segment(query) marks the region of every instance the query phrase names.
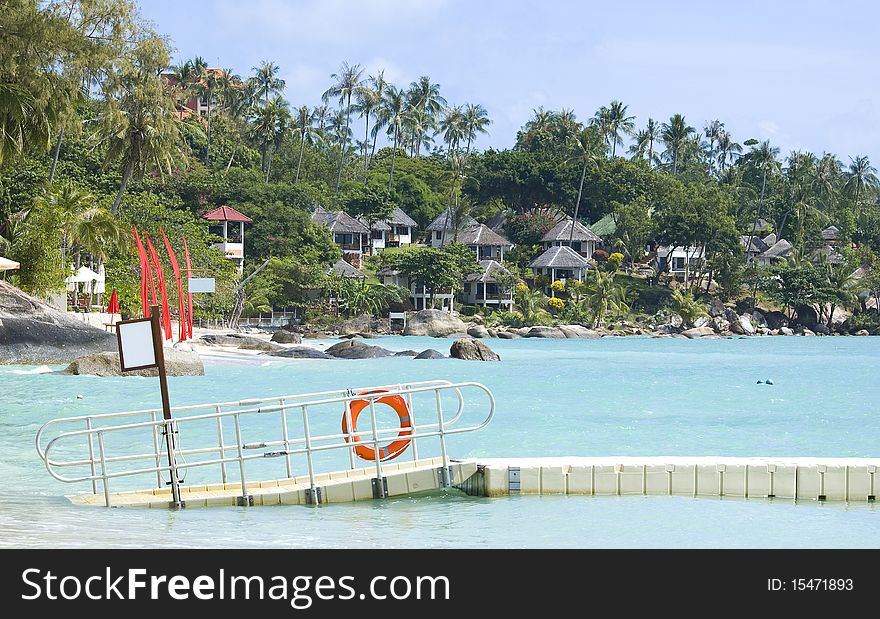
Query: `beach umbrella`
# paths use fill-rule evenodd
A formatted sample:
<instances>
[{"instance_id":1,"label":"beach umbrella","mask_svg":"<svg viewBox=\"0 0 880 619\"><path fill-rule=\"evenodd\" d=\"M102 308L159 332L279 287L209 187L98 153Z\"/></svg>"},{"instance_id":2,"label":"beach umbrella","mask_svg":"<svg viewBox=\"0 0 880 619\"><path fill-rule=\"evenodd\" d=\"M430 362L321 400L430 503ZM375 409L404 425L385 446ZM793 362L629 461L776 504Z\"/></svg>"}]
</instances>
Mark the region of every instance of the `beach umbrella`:
<instances>
[{"instance_id":1,"label":"beach umbrella","mask_svg":"<svg viewBox=\"0 0 880 619\"><path fill-rule=\"evenodd\" d=\"M1 256L0 257L0 271L16 270L20 268L20 263L14 261Z\"/></svg>"},{"instance_id":2,"label":"beach umbrella","mask_svg":"<svg viewBox=\"0 0 880 619\"><path fill-rule=\"evenodd\" d=\"M113 289L110 296L109 302L106 309L106 313L115 314L120 313L117 291Z\"/></svg>"}]
</instances>

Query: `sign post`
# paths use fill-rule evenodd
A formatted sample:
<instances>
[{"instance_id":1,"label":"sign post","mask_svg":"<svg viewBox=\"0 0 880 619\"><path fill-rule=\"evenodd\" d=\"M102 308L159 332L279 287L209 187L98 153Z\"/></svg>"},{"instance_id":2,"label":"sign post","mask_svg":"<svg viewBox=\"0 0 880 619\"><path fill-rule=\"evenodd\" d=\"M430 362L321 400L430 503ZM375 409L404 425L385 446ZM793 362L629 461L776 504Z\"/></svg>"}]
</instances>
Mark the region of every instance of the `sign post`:
<instances>
[{"instance_id":1,"label":"sign post","mask_svg":"<svg viewBox=\"0 0 880 619\"><path fill-rule=\"evenodd\" d=\"M124 372L136 370L156 368L158 372L164 421L165 425L164 429L172 487L172 501L168 506L177 509L184 507L185 503L181 501L174 449L173 427L162 339L162 329L159 317L159 306L151 305L149 318L129 320L117 323L117 335L121 370Z\"/></svg>"}]
</instances>

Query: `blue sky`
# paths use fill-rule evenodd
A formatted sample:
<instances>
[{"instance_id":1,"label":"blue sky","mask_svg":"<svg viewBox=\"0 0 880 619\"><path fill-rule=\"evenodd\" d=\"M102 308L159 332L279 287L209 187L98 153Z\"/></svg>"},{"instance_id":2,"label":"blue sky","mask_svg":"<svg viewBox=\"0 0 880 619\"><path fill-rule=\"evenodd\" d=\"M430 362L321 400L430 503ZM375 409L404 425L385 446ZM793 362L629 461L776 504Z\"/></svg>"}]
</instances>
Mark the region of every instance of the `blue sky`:
<instances>
[{"instance_id":1,"label":"blue sky","mask_svg":"<svg viewBox=\"0 0 880 619\"><path fill-rule=\"evenodd\" d=\"M660 121L679 111L698 129L713 117L723 121L739 143L749 138L769 139L786 154L793 149L834 152L846 163L850 155L865 154L880 166L880 82L878 78L880 3L839 1L771 2L639 2L452 0L231 0L140 0L141 13L172 39L176 60L198 55L245 76L261 59L275 60L287 82L286 96L293 105L316 104L342 60L366 66L370 74L384 67L386 77L401 87L425 74L440 84L449 103L482 102L493 121L490 136L479 139L477 147L509 147L534 107L572 108L581 121L590 118L599 106L620 98L642 126L649 115Z\"/></svg>"}]
</instances>

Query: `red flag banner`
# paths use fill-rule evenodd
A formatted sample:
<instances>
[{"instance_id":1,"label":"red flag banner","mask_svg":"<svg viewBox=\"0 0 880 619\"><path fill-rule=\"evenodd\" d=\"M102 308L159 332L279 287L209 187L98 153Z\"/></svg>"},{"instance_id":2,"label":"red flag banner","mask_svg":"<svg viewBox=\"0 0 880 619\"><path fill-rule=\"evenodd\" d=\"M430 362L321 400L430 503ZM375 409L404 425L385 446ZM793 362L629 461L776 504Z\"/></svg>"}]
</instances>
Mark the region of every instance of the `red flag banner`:
<instances>
[{"instance_id":1,"label":"red flag banner","mask_svg":"<svg viewBox=\"0 0 880 619\"><path fill-rule=\"evenodd\" d=\"M159 291L161 297L162 307L162 321L165 334L165 339L169 340L172 339L172 332L164 274L159 257L148 235L145 232L144 236L157 275Z\"/></svg>"},{"instance_id":2,"label":"red flag banner","mask_svg":"<svg viewBox=\"0 0 880 619\"><path fill-rule=\"evenodd\" d=\"M168 253L170 262L175 276L178 294L179 310L179 341L183 341L187 339L187 321L185 307L185 303L179 266L173 249L164 231L160 226L160 232L162 235L166 250Z\"/></svg>"},{"instance_id":3,"label":"red flag banner","mask_svg":"<svg viewBox=\"0 0 880 619\"><path fill-rule=\"evenodd\" d=\"M192 304L193 298L187 283L187 318L188 336L191 340L193 337L193 311ZM192 272L190 258L186 238L183 236L183 242L185 254L185 260L187 276L187 281L192 276Z\"/></svg>"},{"instance_id":4,"label":"red flag banner","mask_svg":"<svg viewBox=\"0 0 880 619\"><path fill-rule=\"evenodd\" d=\"M150 313L150 308L149 301L147 297L147 278L152 282L152 274L151 270L144 246L137 232L136 227L133 227L133 238L139 258L141 271L141 296L144 318L149 317Z\"/></svg>"}]
</instances>

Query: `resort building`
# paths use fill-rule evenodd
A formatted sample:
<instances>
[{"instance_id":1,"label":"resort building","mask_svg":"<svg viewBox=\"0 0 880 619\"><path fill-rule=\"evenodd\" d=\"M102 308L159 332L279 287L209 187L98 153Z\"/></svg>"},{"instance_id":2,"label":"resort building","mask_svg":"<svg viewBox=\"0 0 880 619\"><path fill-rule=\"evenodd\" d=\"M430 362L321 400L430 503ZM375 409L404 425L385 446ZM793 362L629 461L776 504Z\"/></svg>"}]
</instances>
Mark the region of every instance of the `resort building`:
<instances>
[{"instance_id":1,"label":"resort building","mask_svg":"<svg viewBox=\"0 0 880 619\"><path fill-rule=\"evenodd\" d=\"M589 228L579 221L574 221L570 219L565 219L557 224L540 239L540 244L546 249L553 247L566 246L571 247L574 251L587 258L591 258L596 249L598 244L602 243L602 239Z\"/></svg>"},{"instance_id":2,"label":"resort building","mask_svg":"<svg viewBox=\"0 0 880 619\"><path fill-rule=\"evenodd\" d=\"M410 291L410 301L414 310L432 309L430 291L424 286L395 269L386 268L377 271L377 277L383 284L399 286ZM434 309L438 309L452 313L454 293L449 290L440 290L434 296Z\"/></svg>"},{"instance_id":3,"label":"resort building","mask_svg":"<svg viewBox=\"0 0 880 619\"><path fill-rule=\"evenodd\" d=\"M342 251L345 261L357 267L361 264L361 258L365 251L369 253L370 241L370 230L366 225L343 211L328 211L318 206L312 214L312 221L328 228L332 234L334 242L339 246Z\"/></svg>"},{"instance_id":4,"label":"resort building","mask_svg":"<svg viewBox=\"0 0 880 619\"><path fill-rule=\"evenodd\" d=\"M417 223L399 207L395 207L389 218L374 223L371 228L370 243L373 253L386 248L394 248L412 244ZM366 224L363 219L359 219L362 223Z\"/></svg>"},{"instance_id":5,"label":"resort building","mask_svg":"<svg viewBox=\"0 0 880 619\"><path fill-rule=\"evenodd\" d=\"M200 117L207 115L208 106L207 91L202 97L194 95L183 101L177 103L177 109L178 117L182 120L194 114ZM160 77L164 85L173 89L178 83L178 77L173 73L163 73ZM226 70L221 68L207 68L206 72L210 74L215 79L221 79L226 77ZM216 108L216 101L212 106ZM244 85L238 85L239 89Z\"/></svg>"},{"instance_id":6,"label":"resort building","mask_svg":"<svg viewBox=\"0 0 880 619\"><path fill-rule=\"evenodd\" d=\"M546 276L549 280L545 294L554 294L548 284L560 279L563 283L573 278L579 281L584 281L587 271L595 267L590 261L568 246L555 246L549 248L531 262L528 267L532 269L536 276Z\"/></svg>"},{"instance_id":7,"label":"resort building","mask_svg":"<svg viewBox=\"0 0 880 619\"><path fill-rule=\"evenodd\" d=\"M460 299L464 304L488 307L501 311L511 311L513 304L513 289L504 292L500 291L496 276L502 273L510 277L510 272L495 260L479 260L480 271L469 275L465 278L464 289Z\"/></svg>"},{"instance_id":8,"label":"resort building","mask_svg":"<svg viewBox=\"0 0 880 619\"><path fill-rule=\"evenodd\" d=\"M437 248L441 247L453 241L455 235L455 218L451 208L448 208L440 214L426 229L430 236L430 243L432 247ZM479 225L477 221L468 215L464 215L458 227L460 236L462 231Z\"/></svg>"},{"instance_id":9,"label":"resort building","mask_svg":"<svg viewBox=\"0 0 880 619\"><path fill-rule=\"evenodd\" d=\"M821 235L823 240L826 244L834 246L839 242L840 238L840 231L836 226L832 225L822 230Z\"/></svg>"},{"instance_id":10,"label":"resort building","mask_svg":"<svg viewBox=\"0 0 880 619\"><path fill-rule=\"evenodd\" d=\"M770 247L765 243L761 237L757 236L741 235L740 240L749 263L756 259Z\"/></svg>"},{"instance_id":11,"label":"resort building","mask_svg":"<svg viewBox=\"0 0 880 619\"><path fill-rule=\"evenodd\" d=\"M458 233L457 241L464 244L474 252L478 261L485 260L494 260L502 263L504 256L504 251L508 251L514 246L511 242L498 234L484 224L479 224ZM454 237L450 237L447 241L452 242Z\"/></svg>"},{"instance_id":12,"label":"resort building","mask_svg":"<svg viewBox=\"0 0 880 619\"><path fill-rule=\"evenodd\" d=\"M229 206L223 205L203 215L203 219L211 222L211 232L221 237L223 241L212 246L222 251L227 259L236 263L239 273L243 273L244 247L244 232L246 223L252 223L252 219Z\"/></svg>"},{"instance_id":13,"label":"resort building","mask_svg":"<svg viewBox=\"0 0 880 619\"><path fill-rule=\"evenodd\" d=\"M657 247L657 256L656 260L657 268L657 273L668 272L671 277L676 278L680 277L687 278L689 274L698 270L701 262L704 257L704 249L702 246L685 248L678 246L673 247L663 246Z\"/></svg>"},{"instance_id":14,"label":"resort building","mask_svg":"<svg viewBox=\"0 0 880 619\"><path fill-rule=\"evenodd\" d=\"M330 267L327 272L328 275L336 275L334 276L354 279L365 279L365 274L347 262L343 259L340 259Z\"/></svg>"}]
</instances>

